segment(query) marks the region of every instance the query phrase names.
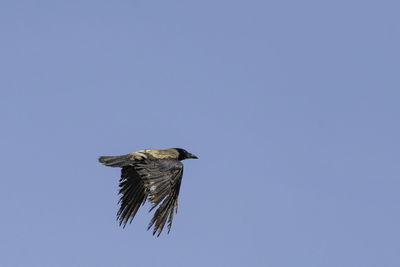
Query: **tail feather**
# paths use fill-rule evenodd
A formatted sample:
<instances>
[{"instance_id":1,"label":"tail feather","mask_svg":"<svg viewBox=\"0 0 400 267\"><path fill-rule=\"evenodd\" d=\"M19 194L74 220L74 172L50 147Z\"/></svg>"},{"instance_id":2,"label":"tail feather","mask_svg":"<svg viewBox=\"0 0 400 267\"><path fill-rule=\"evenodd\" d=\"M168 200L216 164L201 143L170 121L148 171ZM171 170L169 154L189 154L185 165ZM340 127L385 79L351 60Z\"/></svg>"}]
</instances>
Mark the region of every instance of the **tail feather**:
<instances>
[{"instance_id":1,"label":"tail feather","mask_svg":"<svg viewBox=\"0 0 400 267\"><path fill-rule=\"evenodd\" d=\"M132 163L132 159L128 155L125 155L121 156L103 156L99 157L98 161L106 166L115 167L122 167L127 166Z\"/></svg>"}]
</instances>

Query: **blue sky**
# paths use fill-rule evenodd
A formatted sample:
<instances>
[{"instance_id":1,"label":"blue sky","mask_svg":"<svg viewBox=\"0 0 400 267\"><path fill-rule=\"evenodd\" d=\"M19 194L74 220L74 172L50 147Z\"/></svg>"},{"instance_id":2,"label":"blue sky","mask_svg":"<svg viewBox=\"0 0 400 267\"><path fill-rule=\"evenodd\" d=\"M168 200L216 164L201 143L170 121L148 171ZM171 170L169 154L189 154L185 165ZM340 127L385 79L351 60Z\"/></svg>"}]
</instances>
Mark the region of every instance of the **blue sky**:
<instances>
[{"instance_id":1,"label":"blue sky","mask_svg":"<svg viewBox=\"0 0 400 267\"><path fill-rule=\"evenodd\" d=\"M2 212L0 266L272 266L277 267L400 266L399 163L400 34L399 3L395 1L135 1L5 1L0 2L0 91L0 138L1 154L0 207ZM178 213L174 218L171 233L155 238L145 229L152 215L147 212L149 205L142 207L131 225L123 229L116 222L119 170L102 166L97 161L98 156L122 154L146 148L163 148L182 147L199 156L199 160L186 160Z\"/></svg>"}]
</instances>

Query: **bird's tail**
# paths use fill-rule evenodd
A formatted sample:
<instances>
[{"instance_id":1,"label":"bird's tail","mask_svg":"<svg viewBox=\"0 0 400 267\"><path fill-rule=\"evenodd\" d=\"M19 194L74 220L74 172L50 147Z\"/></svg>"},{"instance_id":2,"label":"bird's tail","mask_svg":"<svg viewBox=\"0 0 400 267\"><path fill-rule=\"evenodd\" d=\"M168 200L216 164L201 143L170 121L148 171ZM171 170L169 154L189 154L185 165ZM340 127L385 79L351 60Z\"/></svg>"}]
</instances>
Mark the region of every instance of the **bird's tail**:
<instances>
[{"instance_id":1,"label":"bird's tail","mask_svg":"<svg viewBox=\"0 0 400 267\"><path fill-rule=\"evenodd\" d=\"M132 163L131 157L128 156L130 155L124 155L120 156L103 156L99 157L98 161L106 166L115 167L123 167L128 165L131 163Z\"/></svg>"}]
</instances>

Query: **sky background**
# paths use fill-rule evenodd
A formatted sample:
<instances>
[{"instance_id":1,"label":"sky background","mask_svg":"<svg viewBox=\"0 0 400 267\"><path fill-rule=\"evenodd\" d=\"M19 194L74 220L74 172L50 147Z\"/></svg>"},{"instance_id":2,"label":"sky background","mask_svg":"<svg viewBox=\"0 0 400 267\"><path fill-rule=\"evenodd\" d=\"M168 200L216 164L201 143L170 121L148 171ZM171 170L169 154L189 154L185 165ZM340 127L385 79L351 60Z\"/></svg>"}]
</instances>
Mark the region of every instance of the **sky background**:
<instances>
[{"instance_id":1,"label":"sky background","mask_svg":"<svg viewBox=\"0 0 400 267\"><path fill-rule=\"evenodd\" d=\"M0 4L0 208L2 216L0 230L0 266L69 266L128 266L199 267L209 266L338 267L400 267L400 172L399 168L400 152L400 22L398 1L293 1L210 1L141 1L135 0L101 1L20 1L2 0ZM147 212L149 205L142 207L131 225L123 229L117 224L119 169L104 167L97 162L98 156L123 154L147 148L164 148L181 147L199 156L199 160L186 160L178 210L170 233L156 238L146 228L152 215Z\"/></svg>"}]
</instances>

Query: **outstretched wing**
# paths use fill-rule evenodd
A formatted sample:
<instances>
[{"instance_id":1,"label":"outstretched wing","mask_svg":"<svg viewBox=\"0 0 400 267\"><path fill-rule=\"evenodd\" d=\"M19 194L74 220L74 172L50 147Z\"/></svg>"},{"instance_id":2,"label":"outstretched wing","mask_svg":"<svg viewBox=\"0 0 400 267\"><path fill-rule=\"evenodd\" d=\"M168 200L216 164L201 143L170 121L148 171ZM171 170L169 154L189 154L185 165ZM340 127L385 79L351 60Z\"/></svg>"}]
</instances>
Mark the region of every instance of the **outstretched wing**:
<instances>
[{"instance_id":1,"label":"outstretched wing","mask_svg":"<svg viewBox=\"0 0 400 267\"><path fill-rule=\"evenodd\" d=\"M124 166L121 171L120 188L119 192L121 195L119 202L121 204L117 216L121 226L125 227L130 217L130 222L132 221L137 212L141 205L145 203L148 196L147 190L145 186L144 182L133 166Z\"/></svg>"},{"instance_id":2,"label":"outstretched wing","mask_svg":"<svg viewBox=\"0 0 400 267\"><path fill-rule=\"evenodd\" d=\"M158 206L158 207L152 219L149 224L148 229L154 226L153 235L158 232L157 236L160 235L168 219L168 234L172 224L174 209L177 213L178 198L183 172L183 165L180 161L172 159L159 159L157 160L146 161L135 164L135 169L143 180L144 184L148 191L150 198L149 198L153 205L150 211Z\"/></svg>"}]
</instances>

